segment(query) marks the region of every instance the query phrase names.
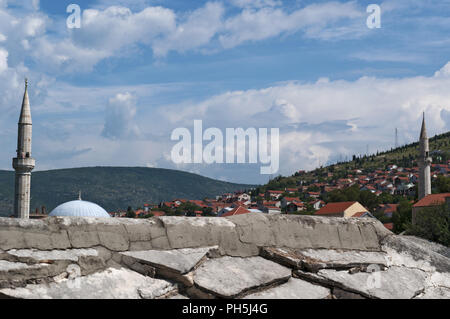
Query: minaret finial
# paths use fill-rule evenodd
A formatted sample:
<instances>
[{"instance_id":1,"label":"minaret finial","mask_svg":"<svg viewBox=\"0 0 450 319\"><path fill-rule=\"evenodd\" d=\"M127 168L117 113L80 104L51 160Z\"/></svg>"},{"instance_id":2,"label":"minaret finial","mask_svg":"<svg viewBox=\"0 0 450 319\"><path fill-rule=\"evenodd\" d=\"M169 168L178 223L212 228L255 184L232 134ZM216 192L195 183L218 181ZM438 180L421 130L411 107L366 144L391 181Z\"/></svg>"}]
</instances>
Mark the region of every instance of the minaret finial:
<instances>
[{"instance_id":1,"label":"minaret finial","mask_svg":"<svg viewBox=\"0 0 450 319\"><path fill-rule=\"evenodd\" d=\"M25 87L27 90L28 86L28 78L25 78Z\"/></svg>"},{"instance_id":2,"label":"minaret finial","mask_svg":"<svg viewBox=\"0 0 450 319\"><path fill-rule=\"evenodd\" d=\"M82 193L83 192L79 191L79 199L77 199L81 201L82 199Z\"/></svg>"}]
</instances>

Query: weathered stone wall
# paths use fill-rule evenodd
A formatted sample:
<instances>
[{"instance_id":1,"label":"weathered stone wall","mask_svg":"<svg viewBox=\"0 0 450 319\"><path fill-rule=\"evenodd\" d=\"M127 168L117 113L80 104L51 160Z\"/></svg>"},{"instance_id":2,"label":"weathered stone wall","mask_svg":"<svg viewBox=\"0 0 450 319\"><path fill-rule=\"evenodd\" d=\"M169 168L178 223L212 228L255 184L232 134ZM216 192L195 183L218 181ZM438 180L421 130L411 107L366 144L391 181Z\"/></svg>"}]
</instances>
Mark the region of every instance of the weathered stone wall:
<instances>
[{"instance_id":1,"label":"weathered stone wall","mask_svg":"<svg viewBox=\"0 0 450 319\"><path fill-rule=\"evenodd\" d=\"M299 216L273 216L262 214L248 214L227 218L193 218L167 217L145 220L123 219L50 218L43 220L0 219L0 298L197 298L398 298L450 298L450 253L448 248L419 239L394 235L375 219L353 219Z\"/></svg>"},{"instance_id":2,"label":"weathered stone wall","mask_svg":"<svg viewBox=\"0 0 450 319\"><path fill-rule=\"evenodd\" d=\"M0 218L0 250L23 249L54 250L61 249L103 247L113 252L133 251L150 249L163 250L212 246L219 246L221 254L244 257L259 255L259 247L283 247L297 249L346 249L368 251L380 251L380 240L391 234L378 222L371 219L348 219L301 216L272 216L259 214L225 218L194 218L166 217L144 220L121 219L50 218L42 220L24 220Z\"/></svg>"}]
</instances>

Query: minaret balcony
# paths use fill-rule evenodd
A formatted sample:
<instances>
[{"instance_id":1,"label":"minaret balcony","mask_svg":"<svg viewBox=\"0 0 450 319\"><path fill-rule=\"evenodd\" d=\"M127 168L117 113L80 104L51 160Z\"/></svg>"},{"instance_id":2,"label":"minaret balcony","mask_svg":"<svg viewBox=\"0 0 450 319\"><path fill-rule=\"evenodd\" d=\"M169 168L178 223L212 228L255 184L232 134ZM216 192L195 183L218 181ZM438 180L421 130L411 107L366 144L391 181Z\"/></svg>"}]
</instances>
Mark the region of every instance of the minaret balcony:
<instances>
[{"instance_id":1,"label":"minaret balcony","mask_svg":"<svg viewBox=\"0 0 450 319\"><path fill-rule=\"evenodd\" d=\"M31 172L35 167L35 159L31 158L14 158L13 161L13 168L16 170L20 170L27 171Z\"/></svg>"}]
</instances>

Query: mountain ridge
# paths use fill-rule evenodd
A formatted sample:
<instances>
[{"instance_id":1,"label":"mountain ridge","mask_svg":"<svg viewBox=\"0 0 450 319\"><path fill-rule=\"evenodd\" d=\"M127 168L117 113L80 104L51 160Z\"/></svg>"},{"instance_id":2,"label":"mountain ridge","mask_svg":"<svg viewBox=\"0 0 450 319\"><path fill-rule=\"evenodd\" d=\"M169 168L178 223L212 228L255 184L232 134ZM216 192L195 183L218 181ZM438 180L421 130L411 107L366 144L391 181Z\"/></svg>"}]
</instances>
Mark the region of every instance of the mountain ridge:
<instances>
[{"instance_id":1,"label":"mountain ridge","mask_svg":"<svg viewBox=\"0 0 450 319\"><path fill-rule=\"evenodd\" d=\"M109 211L124 210L129 206L136 208L141 207L146 203L156 204L176 198L197 199L203 199L209 197L214 197L223 193L246 189L254 187L253 185L231 183L217 180L188 172L169 169L137 167L86 167L39 171L32 173L31 200L31 210L45 206L48 212L64 202L77 199L80 190L84 200L95 202ZM13 209L14 187L14 171L0 170L0 216L10 216Z\"/></svg>"}]
</instances>

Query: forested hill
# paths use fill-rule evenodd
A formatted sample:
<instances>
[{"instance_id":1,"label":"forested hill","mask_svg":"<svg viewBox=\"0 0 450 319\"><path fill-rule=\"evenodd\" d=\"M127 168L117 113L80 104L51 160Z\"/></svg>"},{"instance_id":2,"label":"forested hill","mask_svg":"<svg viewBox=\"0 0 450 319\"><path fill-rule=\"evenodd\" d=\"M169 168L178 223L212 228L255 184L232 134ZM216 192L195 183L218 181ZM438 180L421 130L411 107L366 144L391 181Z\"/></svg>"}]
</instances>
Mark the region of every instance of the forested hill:
<instances>
[{"instance_id":1,"label":"forested hill","mask_svg":"<svg viewBox=\"0 0 450 319\"><path fill-rule=\"evenodd\" d=\"M77 199L80 190L84 200L91 201L103 206L107 211L126 210L129 205L135 208L141 207L146 203L156 203L177 199L201 199L214 197L223 193L250 188L252 186L228 183L181 171L162 169L144 168L95 167L34 172L32 176L31 209L44 206L50 211L61 203ZM13 210L14 186L14 171L0 171L0 216L9 216Z\"/></svg>"}]
</instances>

